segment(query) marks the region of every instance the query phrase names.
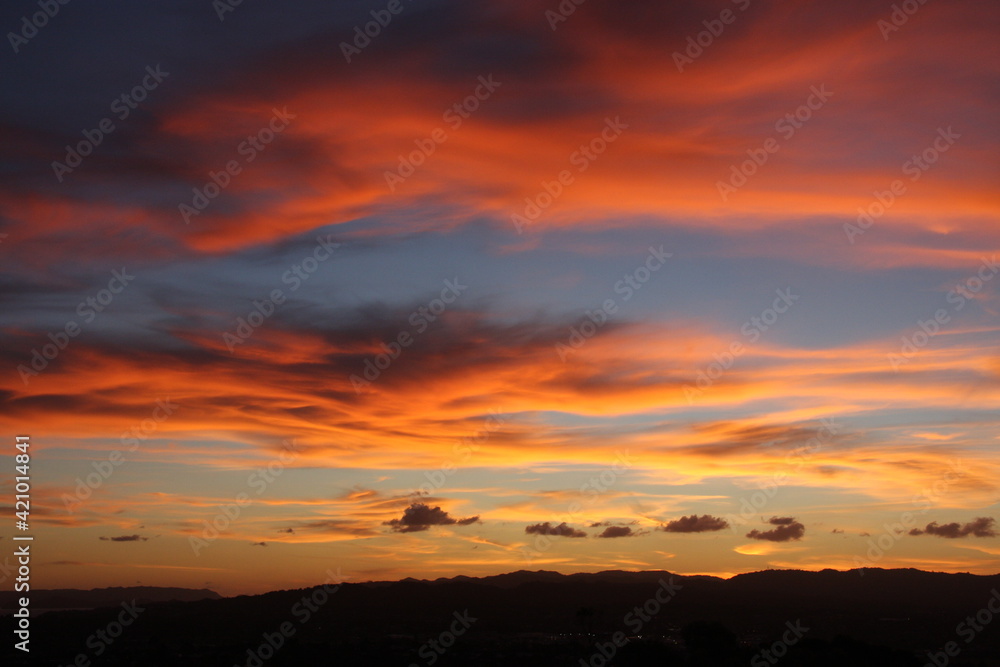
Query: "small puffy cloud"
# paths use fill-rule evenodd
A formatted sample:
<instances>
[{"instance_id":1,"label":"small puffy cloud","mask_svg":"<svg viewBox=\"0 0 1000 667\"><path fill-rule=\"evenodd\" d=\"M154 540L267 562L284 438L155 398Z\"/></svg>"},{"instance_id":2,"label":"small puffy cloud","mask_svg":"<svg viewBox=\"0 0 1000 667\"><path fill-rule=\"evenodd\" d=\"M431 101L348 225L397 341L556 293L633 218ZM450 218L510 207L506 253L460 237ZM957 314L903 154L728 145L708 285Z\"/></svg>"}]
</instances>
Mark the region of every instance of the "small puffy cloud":
<instances>
[{"instance_id":1,"label":"small puffy cloud","mask_svg":"<svg viewBox=\"0 0 1000 667\"><path fill-rule=\"evenodd\" d=\"M542 523L531 525L525 527L525 533L530 534L561 536L573 538L585 538L587 535L584 531L572 528L565 522L555 526L551 525L549 521Z\"/></svg>"},{"instance_id":2,"label":"small puffy cloud","mask_svg":"<svg viewBox=\"0 0 1000 667\"><path fill-rule=\"evenodd\" d=\"M122 542L128 542L147 541L148 539L147 537L143 537L137 534L130 535L107 537L101 536L99 539L103 541Z\"/></svg>"},{"instance_id":3,"label":"small puffy cloud","mask_svg":"<svg viewBox=\"0 0 1000 667\"><path fill-rule=\"evenodd\" d=\"M843 534L845 531L841 529L834 528L831 532L834 534Z\"/></svg>"},{"instance_id":4,"label":"small puffy cloud","mask_svg":"<svg viewBox=\"0 0 1000 667\"><path fill-rule=\"evenodd\" d=\"M801 523L797 522L793 517L773 517L767 522L777 527L769 530L762 531L755 529L746 534L747 538L777 542L784 542L801 539L805 531L805 526Z\"/></svg>"},{"instance_id":5,"label":"small puffy cloud","mask_svg":"<svg viewBox=\"0 0 1000 667\"><path fill-rule=\"evenodd\" d=\"M462 519L456 519L450 516L438 506L432 508L422 503L412 503L404 512L402 518L383 522L383 524L391 527L394 532L408 533L428 530L431 526L440 525L456 525L465 526L479 521L479 516L470 517Z\"/></svg>"},{"instance_id":6,"label":"small puffy cloud","mask_svg":"<svg viewBox=\"0 0 1000 667\"><path fill-rule=\"evenodd\" d=\"M268 546L267 543L262 541L263 542L255 542L250 546L257 546L266 547Z\"/></svg>"},{"instance_id":7,"label":"small puffy cloud","mask_svg":"<svg viewBox=\"0 0 1000 667\"><path fill-rule=\"evenodd\" d=\"M949 539L965 538L971 535L975 537L996 537L995 520L989 517L979 517L963 525L956 522L940 525L936 522L929 523L923 530L915 528L910 531L909 535L920 535L927 534Z\"/></svg>"},{"instance_id":8,"label":"small puffy cloud","mask_svg":"<svg viewBox=\"0 0 1000 667\"><path fill-rule=\"evenodd\" d=\"M603 538L607 538L630 537L638 535L638 533L633 531L630 526L609 526L600 534L596 537Z\"/></svg>"},{"instance_id":9,"label":"small puffy cloud","mask_svg":"<svg viewBox=\"0 0 1000 667\"><path fill-rule=\"evenodd\" d=\"M709 532L722 530L730 526L724 518L707 515L698 516L694 514L690 516L683 516L679 519L668 522L662 529L666 532L683 533L692 533Z\"/></svg>"},{"instance_id":10,"label":"small puffy cloud","mask_svg":"<svg viewBox=\"0 0 1000 667\"><path fill-rule=\"evenodd\" d=\"M782 517L772 516L768 523L775 525L790 525L796 522L793 517Z\"/></svg>"},{"instance_id":11,"label":"small puffy cloud","mask_svg":"<svg viewBox=\"0 0 1000 667\"><path fill-rule=\"evenodd\" d=\"M293 534L295 533L295 532L293 528L288 528L286 529L277 531L280 533Z\"/></svg>"}]
</instances>

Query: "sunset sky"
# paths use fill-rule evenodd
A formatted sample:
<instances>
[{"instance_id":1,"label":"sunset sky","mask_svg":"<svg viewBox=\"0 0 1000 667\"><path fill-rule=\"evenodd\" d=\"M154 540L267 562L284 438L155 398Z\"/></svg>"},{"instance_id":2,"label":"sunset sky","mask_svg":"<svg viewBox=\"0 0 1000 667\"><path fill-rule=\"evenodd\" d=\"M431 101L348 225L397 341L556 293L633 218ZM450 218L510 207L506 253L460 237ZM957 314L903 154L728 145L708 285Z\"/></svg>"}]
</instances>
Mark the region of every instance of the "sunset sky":
<instances>
[{"instance_id":1,"label":"sunset sky","mask_svg":"<svg viewBox=\"0 0 1000 667\"><path fill-rule=\"evenodd\" d=\"M377 2L70 2L35 27L38 3L19 0L3 6L0 216L0 416L6 444L0 455L0 577L9 583L14 521L14 435L31 435L33 587L208 586L225 595L316 585L337 568L350 581L493 574L522 569L564 572L657 569L724 576L769 568L911 567L950 572L997 573L1000 561L1000 241L999 4L974 1L893 3L738 0L693 2L381 0Z\"/></svg>"}]
</instances>

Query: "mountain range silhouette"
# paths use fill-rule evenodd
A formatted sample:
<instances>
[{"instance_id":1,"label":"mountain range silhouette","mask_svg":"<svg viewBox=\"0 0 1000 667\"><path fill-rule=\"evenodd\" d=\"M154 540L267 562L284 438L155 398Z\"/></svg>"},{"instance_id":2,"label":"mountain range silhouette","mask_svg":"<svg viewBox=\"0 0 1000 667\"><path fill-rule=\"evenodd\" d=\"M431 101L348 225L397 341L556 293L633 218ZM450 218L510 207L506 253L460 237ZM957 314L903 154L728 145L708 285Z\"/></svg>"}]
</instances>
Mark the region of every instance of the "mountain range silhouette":
<instances>
[{"instance_id":1,"label":"mountain range silhouette","mask_svg":"<svg viewBox=\"0 0 1000 667\"><path fill-rule=\"evenodd\" d=\"M43 665L141 665L365 665L572 666L679 665L725 667L732 665L934 667L994 667L1000 664L1000 621L988 607L1000 608L1000 575L947 574L910 569L870 569L843 571L767 570L722 579L710 576L683 576L664 571L578 573L566 575L550 571L519 571L492 576L350 583L226 598L206 590L138 588L34 592L31 663ZM94 639L95 632L113 625L133 598L143 609L112 643ZM3 664L18 664L22 656L5 642ZM5 636L12 636L14 618L6 614L0 621ZM43 602L51 607L98 607L94 609L45 611Z\"/></svg>"}]
</instances>

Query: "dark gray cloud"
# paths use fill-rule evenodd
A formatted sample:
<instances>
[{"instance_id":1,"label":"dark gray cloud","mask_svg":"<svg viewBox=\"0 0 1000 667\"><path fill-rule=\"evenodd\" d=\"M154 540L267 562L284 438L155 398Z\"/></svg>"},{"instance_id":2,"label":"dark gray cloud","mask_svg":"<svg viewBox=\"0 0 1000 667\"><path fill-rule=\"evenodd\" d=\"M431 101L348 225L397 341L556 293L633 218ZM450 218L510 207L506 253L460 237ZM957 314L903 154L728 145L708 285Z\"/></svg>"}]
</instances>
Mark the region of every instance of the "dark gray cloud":
<instances>
[{"instance_id":1,"label":"dark gray cloud","mask_svg":"<svg viewBox=\"0 0 1000 667\"><path fill-rule=\"evenodd\" d=\"M963 525L956 522L940 525L936 522L929 523L923 530L916 528L912 529L909 534L914 536L926 534L949 539L956 539L970 536L979 537L996 537L995 520L989 517L979 517Z\"/></svg>"},{"instance_id":2,"label":"dark gray cloud","mask_svg":"<svg viewBox=\"0 0 1000 667\"><path fill-rule=\"evenodd\" d=\"M128 542L147 541L148 537L143 537L137 534L129 535L108 537L102 536L99 539L103 541L122 542Z\"/></svg>"},{"instance_id":3,"label":"dark gray cloud","mask_svg":"<svg viewBox=\"0 0 1000 667\"><path fill-rule=\"evenodd\" d=\"M566 522L554 526L548 522L531 525L525 527L525 533L530 534L561 536L573 538L585 538L587 535L584 531L570 527Z\"/></svg>"},{"instance_id":4,"label":"dark gray cloud","mask_svg":"<svg viewBox=\"0 0 1000 667\"><path fill-rule=\"evenodd\" d=\"M414 503L404 510L403 518L382 522L391 527L394 532L408 533L428 530L431 526L444 525L454 525L465 526L479 521L479 516L457 519L452 517L438 506L432 507L422 503Z\"/></svg>"},{"instance_id":5,"label":"dark gray cloud","mask_svg":"<svg viewBox=\"0 0 1000 667\"><path fill-rule=\"evenodd\" d=\"M792 517L782 517L772 516L768 521L768 523L779 526L784 525L791 525L795 523L795 519Z\"/></svg>"},{"instance_id":6,"label":"dark gray cloud","mask_svg":"<svg viewBox=\"0 0 1000 667\"><path fill-rule=\"evenodd\" d=\"M637 536L639 532L634 532L630 526L609 526L600 534L596 537L603 538L613 538Z\"/></svg>"},{"instance_id":7,"label":"dark gray cloud","mask_svg":"<svg viewBox=\"0 0 1000 667\"><path fill-rule=\"evenodd\" d=\"M767 522L777 527L769 530L762 531L755 529L746 534L747 538L777 542L785 542L793 540L799 540L803 537L805 530L805 526L801 523L797 522L793 517L773 517Z\"/></svg>"},{"instance_id":8,"label":"dark gray cloud","mask_svg":"<svg viewBox=\"0 0 1000 667\"><path fill-rule=\"evenodd\" d=\"M730 525L724 518L707 515L698 516L694 514L690 516L683 516L679 519L668 522L662 529L666 532L683 533L695 533L717 531L725 529Z\"/></svg>"}]
</instances>

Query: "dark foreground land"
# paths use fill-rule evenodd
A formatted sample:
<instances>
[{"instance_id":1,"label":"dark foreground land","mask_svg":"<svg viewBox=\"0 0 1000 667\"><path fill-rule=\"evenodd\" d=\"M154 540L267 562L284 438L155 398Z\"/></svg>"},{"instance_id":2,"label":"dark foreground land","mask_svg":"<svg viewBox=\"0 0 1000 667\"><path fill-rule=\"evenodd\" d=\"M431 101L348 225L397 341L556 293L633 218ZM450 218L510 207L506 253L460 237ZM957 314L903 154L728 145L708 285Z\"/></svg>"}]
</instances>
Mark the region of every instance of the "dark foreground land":
<instances>
[{"instance_id":1,"label":"dark foreground land","mask_svg":"<svg viewBox=\"0 0 1000 667\"><path fill-rule=\"evenodd\" d=\"M345 584L224 599L206 591L182 593L184 601L130 603L80 611L52 611L31 616L30 661L13 648L16 618L0 618L3 638L0 664L64 665L307 666L317 665L410 666L657 666L910 667L1000 666L1000 575L988 576L871 569L840 572L764 571L723 580L711 577L683 577L664 572L611 572L565 576L550 572L518 572L494 577L384 583ZM126 598L128 588L115 591ZM100 603L109 602L107 589Z\"/></svg>"}]
</instances>

